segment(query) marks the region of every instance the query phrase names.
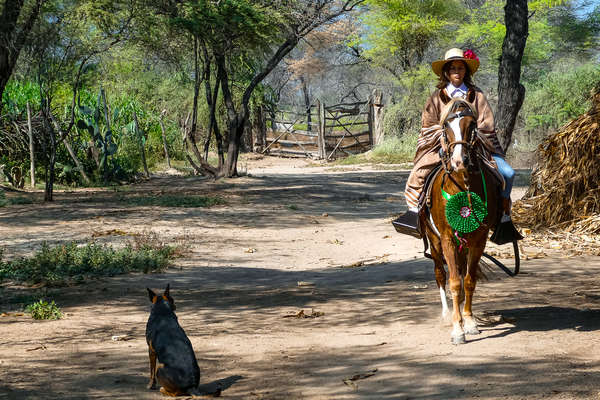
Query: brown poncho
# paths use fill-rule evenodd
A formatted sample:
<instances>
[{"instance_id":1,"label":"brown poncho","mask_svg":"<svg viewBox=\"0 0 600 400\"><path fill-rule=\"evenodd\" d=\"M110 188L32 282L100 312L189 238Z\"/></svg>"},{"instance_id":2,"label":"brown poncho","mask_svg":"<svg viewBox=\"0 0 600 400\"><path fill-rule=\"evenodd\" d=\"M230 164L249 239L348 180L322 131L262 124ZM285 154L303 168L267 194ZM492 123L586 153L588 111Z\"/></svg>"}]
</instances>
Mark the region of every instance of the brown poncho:
<instances>
[{"instance_id":1,"label":"brown poncho","mask_svg":"<svg viewBox=\"0 0 600 400\"><path fill-rule=\"evenodd\" d=\"M427 176L440 161L439 150L441 146L440 141L442 130L440 123L440 116L445 105L450 99L445 90L437 89L430 97L425 105L422 117L422 127L419 135L413 168L408 178L405 190L405 196L409 208L418 207L418 200ZM477 86L468 89L467 100L473 104L478 114L477 128L482 135L488 139L495 149L496 154L505 155L495 133L493 112L483 92Z\"/></svg>"}]
</instances>

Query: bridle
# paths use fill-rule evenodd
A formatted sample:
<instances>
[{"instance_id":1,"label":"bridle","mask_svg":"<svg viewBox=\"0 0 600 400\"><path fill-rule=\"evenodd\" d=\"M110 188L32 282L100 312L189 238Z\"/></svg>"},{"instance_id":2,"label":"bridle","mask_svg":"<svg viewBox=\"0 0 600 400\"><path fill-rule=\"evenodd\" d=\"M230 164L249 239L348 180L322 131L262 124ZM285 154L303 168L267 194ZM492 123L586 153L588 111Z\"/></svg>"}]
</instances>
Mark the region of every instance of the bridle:
<instances>
[{"instance_id":1,"label":"bridle","mask_svg":"<svg viewBox=\"0 0 600 400\"><path fill-rule=\"evenodd\" d=\"M456 140L449 142L447 133L447 129L451 129L448 122L457 118L470 117L477 118L476 114L469 103L465 101L458 100L451 106L452 108L442 121L442 131L440 155L445 171L449 174L453 172L453 168L451 165L450 159L456 145L464 145L466 153L470 155L473 154L473 148L475 147L477 139L479 135L475 121L469 126L469 130L472 131L469 140ZM461 105L465 105L465 108L459 111L453 111ZM471 166L465 162L467 169ZM479 168L479 163L477 163L475 167Z\"/></svg>"}]
</instances>

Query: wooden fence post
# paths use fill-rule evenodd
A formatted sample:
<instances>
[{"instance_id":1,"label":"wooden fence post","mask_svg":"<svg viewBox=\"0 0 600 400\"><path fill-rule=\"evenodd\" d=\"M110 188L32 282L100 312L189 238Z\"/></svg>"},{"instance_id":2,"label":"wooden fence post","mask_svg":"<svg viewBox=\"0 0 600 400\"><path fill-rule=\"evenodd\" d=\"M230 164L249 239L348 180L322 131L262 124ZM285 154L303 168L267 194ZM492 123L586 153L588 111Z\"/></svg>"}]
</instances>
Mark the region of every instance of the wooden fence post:
<instances>
[{"instance_id":1,"label":"wooden fence post","mask_svg":"<svg viewBox=\"0 0 600 400\"><path fill-rule=\"evenodd\" d=\"M320 160L326 158L325 133L325 121L326 123L324 104L319 100L317 100L316 105L317 110L318 114L318 136L317 140L318 150L318 156Z\"/></svg>"},{"instance_id":2,"label":"wooden fence post","mask_svg":"<svg viewBox=\"0 0 600 400\"><path fill-rule=\"evenodd\" d=\"M372 94L370 102L369 113L369 118L370 140L372 146L376 146L382 143L384 138L383 121L384 112L383 105L383 95L380 89L375 89Z\"/></svg>"},{"instance_id":3,"label":"wooden fence post","mask_svg":"<svg viewBox=\"0 0 600 400\"><path fill-rule=\"evenodd\" d=\"M35 167L34 146L33 135L31 115L30 105L28 101L26 104L28 121L29 145L30 155L30 171L31 189L35 188L36 181L35 180Z\"/></svg>"},{"instance_id":4,"label":"wooden fence post","mask_svg":"<svg viewBox=\"0 0 600 400\"><path fill-rule=\"evenodd\" d=\"M169 168L171 168L171 165L170 158L167 145L166 134L163 120L166 114L167 110L163 109L160 115L160 119L159 121L161 129L163 146L164 151L168 167Z\"/></svg>"}]
</instances>

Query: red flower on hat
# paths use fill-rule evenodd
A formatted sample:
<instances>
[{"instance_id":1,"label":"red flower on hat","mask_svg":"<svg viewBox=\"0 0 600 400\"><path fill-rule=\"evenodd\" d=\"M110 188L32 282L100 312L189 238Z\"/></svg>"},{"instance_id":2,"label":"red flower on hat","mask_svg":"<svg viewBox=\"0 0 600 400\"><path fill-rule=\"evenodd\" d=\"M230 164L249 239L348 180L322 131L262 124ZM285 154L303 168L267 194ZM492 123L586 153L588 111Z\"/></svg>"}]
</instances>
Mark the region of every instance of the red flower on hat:
<instances>
[{"instance_id":1,"label":"red flower on hat","mask_svg":"<svg viewBox=\"0 0 600 400\"><path fill-rule=\"evenodd\" d=\"M479 60L477 56L471 49L468 49L464 51L463 56L464 58L469 59L473 59L479 61Z\"/></svg>"}]
</instances>

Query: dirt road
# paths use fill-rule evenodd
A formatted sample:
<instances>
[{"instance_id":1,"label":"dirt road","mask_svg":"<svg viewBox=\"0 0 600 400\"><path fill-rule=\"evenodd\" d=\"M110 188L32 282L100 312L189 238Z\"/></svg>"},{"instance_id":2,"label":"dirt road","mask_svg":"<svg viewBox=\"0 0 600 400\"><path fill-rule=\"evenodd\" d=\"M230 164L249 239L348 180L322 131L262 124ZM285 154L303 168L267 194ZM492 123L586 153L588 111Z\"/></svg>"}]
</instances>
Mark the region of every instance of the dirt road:
<instances>
[{"instance_id":1,"label":"dirt road","mask_svg":"<svg viewBox=\"0 0 600 400\"><path fill-rule=\"evenodd\" d=\"M146 390L148 363L144 332L149 309L146 287L162 288L170 281L179 319L194 345L204 384L222 383L226 399L600 399L600 285L600 258L547 258L523 261L521 276L512 279L495 270L478 288L473 309L482 322L482 335L467 337L468 343L458 347L450 344L450 327L439 319L441 309L431 262L421 257L421 242L395 233L389 223L390 217L405 207L401 194L407 171L366 168L312 167L301 161L264 160L248 164L249 177L213 182L195 177L160 175L148 182L127 188L57 193L55 203L0 208L0 236L7 256L26 255L45 241L52 243L95 240L121 246L135 234L155 234L165 241L185 244L190 251L164 274L136 274L103 279L61 289L35 289L1 285L0 312L10 312L0 319L0 399L160 399L160 393ZM150 195L217 194L224 197L228 204L205 209L130 206L114 200L118 196L136 194ZM42 294L55 300L66 314L63 320L39 322L14 314L20 297ZM288 317L301 311L316 318Z\"/></svg>"}]
</instances>

